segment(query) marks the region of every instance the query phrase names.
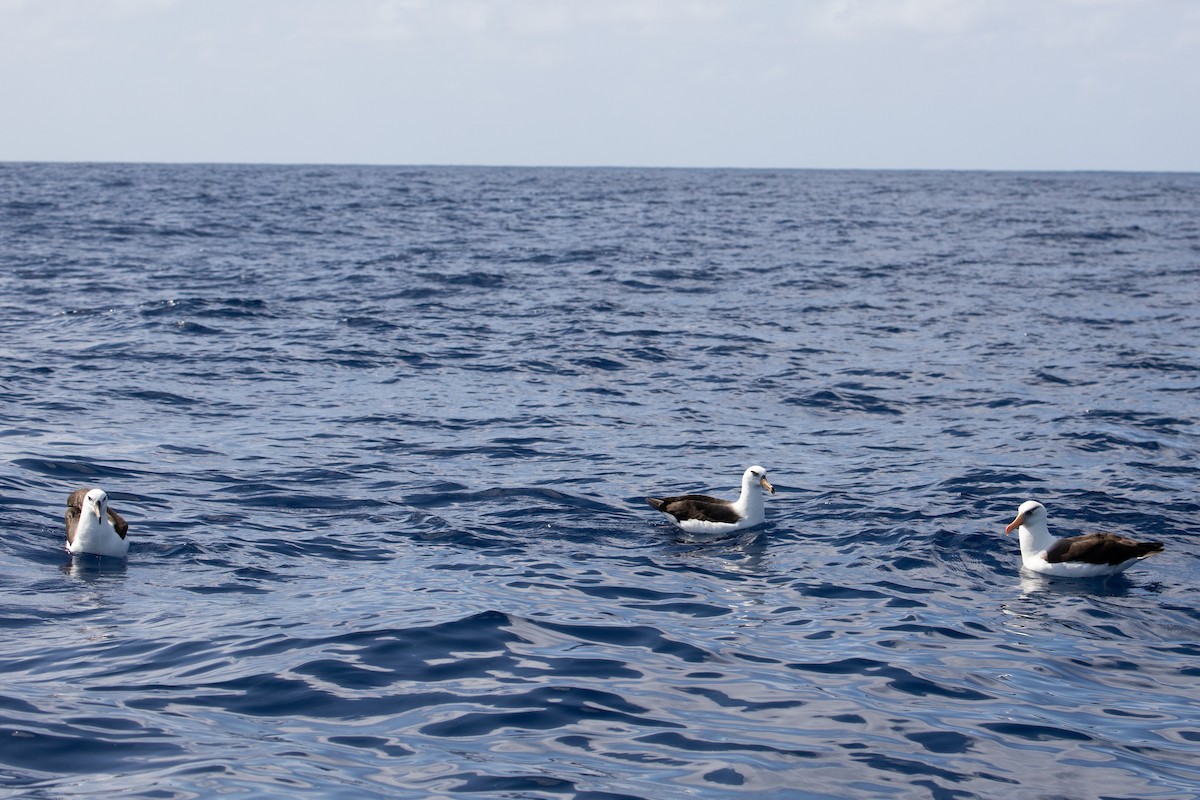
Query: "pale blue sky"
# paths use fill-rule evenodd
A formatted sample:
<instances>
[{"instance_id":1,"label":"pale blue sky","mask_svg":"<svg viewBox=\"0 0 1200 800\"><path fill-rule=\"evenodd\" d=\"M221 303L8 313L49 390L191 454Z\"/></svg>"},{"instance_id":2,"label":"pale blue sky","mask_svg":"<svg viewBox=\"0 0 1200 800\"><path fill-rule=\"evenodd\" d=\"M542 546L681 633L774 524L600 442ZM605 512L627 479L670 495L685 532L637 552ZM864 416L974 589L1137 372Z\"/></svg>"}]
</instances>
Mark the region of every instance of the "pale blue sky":
<instances>
[{"instance_id":1,"label":"pale blue sky","mask_svg":"<svg viewBox=\"0 0 1200 800\"><path fill-rule=\"evenodd\" d=\"M1200 171L1200 0L366 0L0 0L0 160L791 167L808 168L1094 169Z\"/></svg>"}]
</instances>

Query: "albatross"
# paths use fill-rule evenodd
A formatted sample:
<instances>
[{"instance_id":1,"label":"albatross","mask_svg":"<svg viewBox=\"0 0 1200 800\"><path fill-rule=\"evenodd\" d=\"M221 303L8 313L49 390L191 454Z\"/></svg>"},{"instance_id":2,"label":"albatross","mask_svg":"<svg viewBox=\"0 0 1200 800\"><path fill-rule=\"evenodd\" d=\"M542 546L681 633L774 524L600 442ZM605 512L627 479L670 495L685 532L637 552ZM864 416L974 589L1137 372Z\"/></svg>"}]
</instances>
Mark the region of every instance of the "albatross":
<instances>
[{"instance_id":1,"label":"albatross","mask_svg":"<svg viewBox=\"0 0 1200 800\"><path fill-rule=\"evenodd\" d=\"M71 493L67 500L66 522L67 550L74 554L85 553L103 556L125 557L130 544L126 537L128 526L125 520L108 506L108 497L105 491L99 488L81 488Z\"/></svg>"},{"instance_id":2,"label":"albatross","mask_svg":"<svg viewBox=\"0 0 1200 800\"><path fill-rule=\"evenodd\" d=\"M776 491L766 477L766 471L763 467L757 465L747 468L742 477L740 495L736 501L729 501L705 495L691 494L660 498L646 497L649 506L667 515L683 530L694 533L725 533L756 526L764 522L764 503L760 487L773 495Z\"/></svg>"},{"instance_id":3,"label":"albatross","mask_svg":"<svg viewBox=\"0 0 1200 800\"><path fill-rule=\"evenodd\" d=\"M1046 509L1040 502L1028 501L1019 506L1017 517L1005 527L1005 535L1018 528L1023 565L1028 569L1045 575L1082 578L1115 575L1149 556L1163 550L1163 543L1155 541L1136 541L1126 537L1108 533L1095 533L1065 538L1055 538L1049 533L1046 522Z\"/></svg>"}]
</instances>

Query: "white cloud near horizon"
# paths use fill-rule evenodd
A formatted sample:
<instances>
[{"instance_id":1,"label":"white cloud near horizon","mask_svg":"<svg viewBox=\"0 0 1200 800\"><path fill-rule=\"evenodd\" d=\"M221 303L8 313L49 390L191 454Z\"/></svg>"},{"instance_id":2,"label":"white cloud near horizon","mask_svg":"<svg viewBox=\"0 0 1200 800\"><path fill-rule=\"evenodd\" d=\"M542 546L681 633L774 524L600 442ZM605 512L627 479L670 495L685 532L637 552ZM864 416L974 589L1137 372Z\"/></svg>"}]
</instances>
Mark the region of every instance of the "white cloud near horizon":
<instances>
[{"instance_id":1,"label":"white cloud near horizon","mask_svg":"<svg viewBox=\"0 0 1200 800\"><path fill-rule=\"evenodd\" d=\"M0 130L0 160L205 161L328 163L579 165L871 168L1199 170L1200 4L1182 0L394 0L0 0L0 104L7 118Z\"/></svg>"}]
</instances>

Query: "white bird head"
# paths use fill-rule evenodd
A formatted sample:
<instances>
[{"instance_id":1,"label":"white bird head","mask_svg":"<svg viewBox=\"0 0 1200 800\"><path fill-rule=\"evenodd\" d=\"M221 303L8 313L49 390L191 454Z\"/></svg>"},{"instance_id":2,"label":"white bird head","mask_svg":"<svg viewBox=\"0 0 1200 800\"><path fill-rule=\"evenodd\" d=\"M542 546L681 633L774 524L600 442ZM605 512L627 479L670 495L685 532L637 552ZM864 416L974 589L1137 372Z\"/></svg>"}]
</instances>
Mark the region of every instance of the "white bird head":
<instances>
[{"instance_id":1,"label":"white bird head","mask_svg":"<svg viewBox=\"0 0 1200 800\"><path fill-rule=\"evenodd\" d=\"M106 492L102 489L96 488L89 491L86 495L83 502L83 513L94 512L98 520L103 521L106 510L107 498Z\"/></svg>"},{"instance_id":2,"label":"white bird head","mask_svg":"<svg viewBox=\"0 0 1200 800\"><path fill-rule=\"evenodd\" d=\"M773 485L767 480L766 471L762 466L755 465L748 468L744 474L743 479L743 486L752 486L755 482L771 494L776 493Z\"/></svg>"},{"instance_id":3,"label":"white bird head","mask_svg":"<svg viewBox=\"0 0 1200 800\"><path fill-rule=\"evenodd\" d=\"M1045 519L1046 508L1039 502L1030 500L1025 502L1019 507L1017 517L1005 527L1005 535L1009 534L1012 530L1024 525L1028 525L1033 522Z\"/></svg>"}]
</instances>

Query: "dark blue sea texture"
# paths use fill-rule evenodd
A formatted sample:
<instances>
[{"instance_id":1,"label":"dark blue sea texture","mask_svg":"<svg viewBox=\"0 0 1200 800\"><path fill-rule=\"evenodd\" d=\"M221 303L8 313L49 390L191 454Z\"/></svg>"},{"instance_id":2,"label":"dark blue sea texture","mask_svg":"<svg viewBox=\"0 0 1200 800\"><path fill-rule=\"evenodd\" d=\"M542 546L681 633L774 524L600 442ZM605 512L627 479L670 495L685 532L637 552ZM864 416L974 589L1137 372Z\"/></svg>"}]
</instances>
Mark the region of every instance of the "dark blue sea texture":
<instances>
[{"instance_id":1,"label":"dark blue sea texture","mask_svg":"<svg viewBox=\"0 0 1200 800\"><path fill-rule=\"evenodd\" d=\"M1200 796L1200 619L1196 599L1200 429L1200 175L0 164L0 795L35 798L343 797L628 800L870 798L1187 798ZM1016 540L1001 531L1025 499L1042 500L1057 534L1110 530L1165 542L1165 551L1112 580L1060 581L1022 572ZM703 491L733 497L743 469L757 462L775 484L762 527L726 536L689 537L645 505L644 496ZM64 553L65 496L79 486L101 485L131 526L127 561Z\"/></svg>"}]
</instances>

